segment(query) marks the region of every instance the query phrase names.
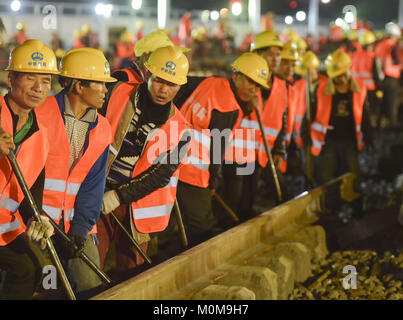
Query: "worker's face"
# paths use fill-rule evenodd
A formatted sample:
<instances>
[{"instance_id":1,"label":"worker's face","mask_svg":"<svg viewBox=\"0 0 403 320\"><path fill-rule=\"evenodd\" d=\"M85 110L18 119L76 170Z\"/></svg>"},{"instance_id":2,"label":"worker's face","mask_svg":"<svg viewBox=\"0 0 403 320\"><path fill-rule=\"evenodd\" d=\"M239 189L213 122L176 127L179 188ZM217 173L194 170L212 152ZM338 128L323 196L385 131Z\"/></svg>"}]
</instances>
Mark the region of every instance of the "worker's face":
<instances>
[{"instance_id":1,"label":"worker's face","mask_svg":"<svg viewBox=\"0 0 403 320\"><path fill-rule=\"evenodd\" d=\"M281 60L281 54L280 56L281 49L278 47L269 47L264 51L262 52L262 56L267 62L270 71L276 72L280 64Z\"/></svg>"},{"instance_id":2,"label":"worker's face","mask_svg":"<svg viewBox=\"0 0 403 320\"><path fill-rule=\"evenodd\" d=\"M94 108L99 109L103 106L107 89L104 82L95 81L91 81L89 86L85 86L79 82L77 83L76 87L77 91L81 98L84 104L89 108Z\"/></svg>"},{"instance_id":3,"label":"worker's face","mask_svg":"<svg viewBox=\"0 0 403 320\"><path fill-rule=\"evenodd\" d=\"M151 98L153 102L159 105L165 105L173 100L179 90L181 86L165 80L160 78L153 74L151 74L148 80L148 91Z\"/></svg>"},{"instance_id":4,"label":"worker's face","mask_svg":"<svg viewBox=\"0 0 403 320\"><path fill-rule=\"evenodd\" d=\"M259 85L255 82L242 74L238 73L233 73L232 78L236 88L237 94L240 100L244 102L247 102L251 100L256 94L259 88Z\"/></svg>"},{"instance_id":5,"label":"worker's face","mask_svg":"<svg viewBox=\"0 0 403 320\"><path fill-rule=\"evenodd\" d=\"M344 73L334 78L333 79L335 86L347 86L349 84L350 78L350 74L347 72Z\"/></svg>"},{"instance_id":6,"label":"worker's face","mask_svg":"<svg viewBox=\"0 0 403 320\"><path fill-rule=\"evenodd\" d=\"M51 89L51 74L25 73L18 73L10 72L8 76L8 85L10 89L10 96L18 105L20 107L24 109L33 109L41 105L49 94Z\"/></svg>"},{"instance_id":7,"label":"worker's face","mask_svg":"<svg viewBox=\"0 0 403 320\"><path fill-rule=\"evenodd\" d=\"M295 61L291 60L286 60L282 59L277 73L280 78L284 80L287 80L293 77L295 69Z\"/></svg>"}]
</instances>

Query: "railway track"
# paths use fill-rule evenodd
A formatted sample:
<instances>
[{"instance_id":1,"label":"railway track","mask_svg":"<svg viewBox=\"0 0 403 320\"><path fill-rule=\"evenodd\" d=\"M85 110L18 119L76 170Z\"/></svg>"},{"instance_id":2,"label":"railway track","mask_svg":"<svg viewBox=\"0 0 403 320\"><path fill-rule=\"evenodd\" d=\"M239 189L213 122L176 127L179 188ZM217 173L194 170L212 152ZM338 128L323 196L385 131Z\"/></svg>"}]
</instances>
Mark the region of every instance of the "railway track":
<instances>
[{"instance_id":1,"label":"railway track","mask_svg":"<svg viewBox=\"0 0 403 320\"><path fill-rule=\"evenodd\" d=\"M320 226L315 224L330 208L341 203L351 201L358 196L353 191L354 174L346 174L322 186L302 194L295 198L231 229L156 266L93 297L94 300L207 300L230 300L297 299L303 285L312 288L319 285L336 272L332 269L326 270L324 260L329 254L326 242L326 231Z\"/></svg>"}]
</instances>

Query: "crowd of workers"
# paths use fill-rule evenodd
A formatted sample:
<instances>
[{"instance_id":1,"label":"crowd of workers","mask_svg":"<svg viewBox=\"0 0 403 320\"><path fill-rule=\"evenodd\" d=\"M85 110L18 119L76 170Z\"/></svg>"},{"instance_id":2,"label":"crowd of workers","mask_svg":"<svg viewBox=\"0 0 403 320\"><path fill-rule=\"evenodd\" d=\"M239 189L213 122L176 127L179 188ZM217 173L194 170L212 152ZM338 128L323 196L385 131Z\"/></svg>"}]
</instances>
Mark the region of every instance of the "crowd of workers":
<instances>
[{"instance_id":1,"label":"crowd of workers","mask_svg":"<svg viewBox=\"0 0 403 320\"><path fill-rule=\"evenodd\" d=\"M398 94L400 73L399 50L400 29L395 23L387 23L385 37L379 40L370 30L362 30L346 44L332 50L323 61L296 32L288 32L286 40L273 30L266 30L254 36L247 52L240 53L231 64L231 74L227 77L189 77L190 44L188 30L180 30L185 38L175 44L164 31L158 30L144 36L131 46L125 64L111 70L109 63L103 52L86 44L62 53L59 66L55 50L35 39L24 40L11 52L8 66L7 95L0 97L1 117L0 150L0 297L6 299L32 299L35 293L44 291L41 281L48 254L45 248L49 238L53 240L72 290L81 298L102 288L102 278L83 260L83 253L100 269L117 281L127 279L151 256L171 256L184 249L178 234L186 235L189 246L194 246L228 228L228 217L242 222L255 216L256 196L263 190L266 195L275 199L274 205L288 199L286 175L304 175L301 192L311 185L321 185L346 172L356 173L355 191L360 194L360 172L358 154L365 147L373 150L373 136L380 127L398 126ZM42 213L40 222L35 220L34 207L16 174L13 153L36 205ZM62 91L50 96L52 80L57 75ZM364 213L359 196L353 203L357 219ZM66 241L62 234L67 234L70 240ZM134 38L126 34L129 43Z\"/></svg>"}]
</instances>

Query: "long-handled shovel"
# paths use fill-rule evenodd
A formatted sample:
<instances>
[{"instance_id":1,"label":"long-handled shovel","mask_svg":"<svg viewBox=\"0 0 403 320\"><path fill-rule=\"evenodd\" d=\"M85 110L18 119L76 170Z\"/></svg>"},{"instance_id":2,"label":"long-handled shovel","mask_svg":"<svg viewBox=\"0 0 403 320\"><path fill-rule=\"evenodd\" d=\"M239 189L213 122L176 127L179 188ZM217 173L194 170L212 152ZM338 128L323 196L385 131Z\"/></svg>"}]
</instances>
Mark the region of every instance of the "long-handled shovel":
<instances>
[{"instance_id":1,"label":"long-handled shovel","mask_svg":"<svg viewBox=\"0 0 403 320\"><path fill-rule=\"evenodd\" d=\"M255 109L257 116L259 125L262 135L264 143L265 151L268 157L274 179L277 192L278 199L281 204L282 201L282 194L278 178L276 169L274 165L273 159L271 153L271 151L266 138L260 112L257 106L256 105Z\"/></svg>"},{"instance_id":2,"label":"long-handled shovel","mask_svg":"<svg viewBox=\"0 0 403 320\"><path fill-rule=\"evenodd\" d=\"M129 232L120 221L114 214L112 211L110 214L119 226L124 232L128 237L137 250L145 261L150 264L152 264L152 262L151 260L145 252L143 251L138 243L132 236Z\"/></svg>"},{"instance_id":3,"label":"long-handled shovel","mask_svg":"<svg viewBox=\"0 0 403 320\"><path fill-rule=\"evenodd\" d=\"M11 149L7 157L10 163L15 174L19 184L25 196L28 200L34 212L35 219L42 224L41 218L41 214L29 189L24 178L16 159L15 155ZM69 299L76 300L75 295L68 280L59 258L53 244L52 240L49 237L46 241L48 250L50 254L51 259L56 268L59 277L62 282Z\"/></svg>"},{"instance_id":4,"label":"long-handled shovel","mask_svg":"<svg viewBox=\"0 0 403 320\"><path fill-rule=\"evenodd\" d=\"M175 199L174 207L174 211L176 218L182 241L183 244L186 248L188 245L188 241L185 229L183 222L182 217L178 203L177 199Z\"/></svg>"}]
</instances>

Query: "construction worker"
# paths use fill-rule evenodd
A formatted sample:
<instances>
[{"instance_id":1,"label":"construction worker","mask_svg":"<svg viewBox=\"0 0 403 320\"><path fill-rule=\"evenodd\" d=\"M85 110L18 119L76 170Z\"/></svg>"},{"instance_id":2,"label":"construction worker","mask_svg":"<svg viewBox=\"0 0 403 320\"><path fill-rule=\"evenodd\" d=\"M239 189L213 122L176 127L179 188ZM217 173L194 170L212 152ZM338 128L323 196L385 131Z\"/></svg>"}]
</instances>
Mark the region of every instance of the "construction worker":
<instances>
[{"instance_id":1,"label":"construction worker","mask_svg":"<svg viewBox=\"0 0 403 320\"><path fill-rule=\"evenodd\" d=\"M300 69L303 77L295 81L295 85L299 99L294 122L294 131L295 141L298 147L302 150L306 145L307 139L310 139L310 134L306 131L307 109L307 99L306 95L307 91L306 87L307 83L305 76L309 71L310 87L310 93L312 101L311 107L316 106L316 95L318 84L322 81L327 81L327 77L319 72L320 66L320 60L314 52L308 51L302 56ZM310 117L312 122L315 115L315 110L311 110L311 114Z\"/></svg>"},{"instance_id":2,"label":"construction worker","mask_svg":"<svg viewBox=\"0 0 403 320\"><path fill-rule=\"evenodd\" d=\"M282 47L281 54L281 60L280 65L277 71L277 77L286 82L287 96L287 106L284 112L284 117L286 118L285 129L285 140L287 156L282 163L280 167L280 171L284 176L287 172L289 173L288 177L293 179L291 173L295 176L299 168L295 166L299 157L298 150L294 142L293 135L294 123L299 100L299 93L295 85L294 79L296 62L299 60L299 56L295 42L289 42ZM287 188L288 183L286 183L284 193L285 195L290 196L293 191ZM287 165L289 157L293 165L290 169Z\"/></svg>"},{"instance_id":3,"label":"construction worker","mask_svg":"<svg viewBox=\"0 0 403 320\"><path fill-rule=\"evenodd\" d=\"M362 47L362 50L354 52L352 59L352 64L351 69L353 77L360 78L366 87L367 91L369 107L371 115L371 123L372 127L377 127L378 125L380 101L383 96L383 93L381 87L381 83L384 79L384 76L380 60L376 57L374 52L376 39L375 35L370 31L367 30L359 36L359 41Z\"/></svg>"},{"instance_id":4,"label":"construction worker","mask_svg":"<svg viewBox=\"0 0 403 320\"><path fill-rule=\"evenodd\" d=\"M123 69L128 67L131 61L135 60L134 49L134 35L131 31L126 30L121 34L120 39L121 40L117 42L116 47L114 60L115 67L118 69Z\"/></svg>"},{"instance_id":5,"label":"construction worker","mask_svg":"<svg viewBox=\"0 0 403 320\"><path fill-rule=\"evenodd\" d=\"M150 238L149 234L163 231L167 227L176 196L177 184L181 163L189 148L191 132L183 116L176 108L172 101L181 86L186 83L189 65L187 59L181 50L172 45L154 50L144 64L147 69L144 82L140 77L124 82L118 82L116 86L110 89L112 93L107 103L106 116L111 125L113 140L110 151L107 181L107 191L104 196L102 212L104 213L98 223L99 241L99 250L103 267L111 242L115 242L116 254L116 277L120 280L132 275L135 267L142 264L144 260L109 213L113 212L126 228L131 231L143 251L146 251Z\"/></svg>"},{"instance_id":6,"label":"construction worker","mask_svg":"<svg viewBox=\"0 0 403 320\"><path fill-rule=\"evenodd\" d=\"M64 227L64 231L70 236L74 243L70 245L57 238L57 247L62 249L66 273L74 290L78 295L82 295L101 284L100 280L77 255L83 250L99 267L99 256L97 247L96 226L100 213L104 191L109 145L111 141L111 130L108 121L97 113L104 103L105 95L107 90L104 82L116 82L114 78L110 77L110 70L109 65L102 52L96 49L86 47L69 50L61 60L59 81L63 89L60 93L47 99L45 103L38 109L38 117L48 129L50 138L50 147L49 154L46 164L46 175L42 208L54 221ZM77 251L73 249L75 243Z\"/></svg>"},{"instance_id":7,"label":"construction worker","mask_svg":"<svg viewBox=\"0 0 403 320\"><path fill-rule=\"evenodd\" d=\"M274 31L265 31L257 35L251 46L251 51L265 58L272 75L268 79L268 85L269 89L262 88L258 94L261 98L263 103L262 118L266 139L273 155L273 161L277 171L279 170L286 156L286 116L285 111L287 107L287 89L285 81L276 76L281 60L281 50L284 45L280 40L279 35ZM271 183L273 174L269 172L269 166L267 166L269 160L263 148L259 154L259 164L262 168L266 168L262 174L263 180L270 184L266 190L271 190L270 195L274 194Z\"/></svg>"},{"instance_id":8,"label":"construction worker","mask_svg":"<svg viewBox=\"0 0 403 320\"><path fill-rule=\"evenodd\" d=\"M320 61L316 54L311 51L308 51L302 56L300 68L301 72L301 77L295 81L295 86L298 96L298 100L294 123L294 130L293 134L294 140L299 151L300 158L295 160L299 161L295 165L300 167L305 171L305 175L303 176L302 187L305 191L308 187L313 187L313 166L310 148L311 144L310 137L310 128L315 116L316 96L318 85L321 81L327 81L327 77L319 72L320 66ZM307 106L307 91L309 89L310 109ZM306 77L309 72L309 88L307 88L308 82Z\"/></svg>"},{"instance_id":9,"label":"construction worker","mask_svg":"<svg viewBox=\"0 0 403 320\"><path fill-rule=\"evenodd\" d=\"M181 18L179 22L179 25L178 36L181 42L181 45L186 47L190 47L192 44L192 40L191 33L193 28L191 18L192 20L192 13L188 10Z\"/></svg>"},{"instance_id":10,"label":"construction worker","mask_svg":"<svg viewBox=\"0 0 403 320\"><path fill-rule=\"evenodd\" d=\"M247 104L254 98L260 86L265 86L269 74L266 62L254 53L244 53L232 63L233 72L230 79L216 77L200 78L194 78L184 89L179 100L184 102L180 109L192 126L194 140L186 164L181 172L178 185L178 202L181 209L189 240L189 245L195 245L222 231L213 212L212 203L212 193L217 191L222 181L221 173L224 157L229 166L222 170L225 176L224 180L235 185L224 184L224 189L220 191L232 207L238 210L237 203L241 198L234 199L230 197L240 197L251 177L243 179L237 175L245 175L249 176L254 173L255 167L257 140L256 130L257 120L248 117L256 117ZM227 143L233 133L234 137L229 148L229 153L225 154ZM248 208L251 199L243 205ZM254 127L247 126L254 121Z\"/></svg>"},{"instance_id":11,"label":"construction worker","mask_svg":"<svg viewBox=\"0 0 403 320\"><path fill-rule=\"evenodd\" d=\"M362 150L365 144L369 149L373 148L371 129L369 121L366 99L366 88L361 80L353 78L350 73L351 59L348 54L340 50L336 50L326 58L325 62L329 79L325 81L321 81L317 90L317 102L315 119L311 128L312 146L311 150L314 157L316 178L319 186L347 172L351 172L357 175L354 186L355 193L360 193L360 171L358 159L358 152ZM362 199L358 198L353 204L357 218L362 214Z\"/></svg>"},{"instance_id":12,"label":"construction worker","mask_svg":"<svg viewBox=\"0 0 403 320\"><path fill-rule=\"evenodd\" d=\"M28 38L28 37L26 34L27 27L26 23L22 22L18 22L16 26L17 31L13 36L13 38L10 42L16 45L20 45L24 43Z\"/></svg>"},{"instance_id":13,"label":"construction worker","mask_svg":"<svg viewBox=\"0 0 403 320\"><path fill-rule=\"evenodd\" d=\"M48 238L52 235L53 229L46 217L42 218L42 224L32 221L34 211L28 199L27 200L6 157L12 149L16 154L16 159L24 176L26 182L38 207L42 204L43 187L45 176L45 164L49 147L47 130L38 119L35 109L43 103L51 90L51 74L58 74L56 57L51 49L38 40L28 40L23 44L16 47L10 55L8 69L8 92L5 97L0 97L1 119L0 148L0 182L1 186L0 211L0 269L6 272L0 292L0 299L31 299L40 282L45 261L43 255L39 249L33 242Z\"/></svg>"},{"instance_id":14,"label":"construction worker","mask_svg":"<svg viewBox=\"0 0 403 320\"><path fill-rule=\"evenodd\" d=\"M400 27L396 24L391 22L386 24L385 28L386 34L386 38L380 41L377 45L375 51L375 55L380 59L385 77L382 83L383 92L384 94L382 103L381 126L383 128L390 126L394 127L398 126L398 117L399 101L398 97L399 89L400 69L399 48L399 39L401 35Z\"/></svg>"}]
</instances>

